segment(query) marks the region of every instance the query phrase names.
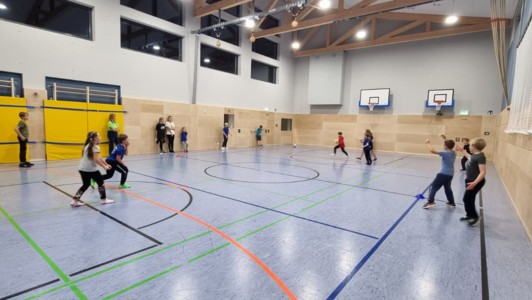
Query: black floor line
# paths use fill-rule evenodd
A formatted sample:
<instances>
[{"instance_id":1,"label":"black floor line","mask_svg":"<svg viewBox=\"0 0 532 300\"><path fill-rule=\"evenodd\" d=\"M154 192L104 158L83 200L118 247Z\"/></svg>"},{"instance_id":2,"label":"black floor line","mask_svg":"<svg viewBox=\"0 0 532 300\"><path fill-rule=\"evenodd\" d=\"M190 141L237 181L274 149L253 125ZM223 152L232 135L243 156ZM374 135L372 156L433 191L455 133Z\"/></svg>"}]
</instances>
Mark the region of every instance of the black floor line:
<instances>
[{"instance_id":1,"label":"black floor line","mask_svg":"<svg viewBox=\"0 0 532 300\"><path fill-rule=\"evenodd\" d=\"M162 245L163 243L152 237L127 224L102 211L96 208L88 203L84 202L86 207L87 207L96 211L108 218L112 220L142 236L150 240L159 245ZM43 181L45 184L49 186L66 195L72 200L73 196L55 186L45 181Z\"/></svg>"},{"instance_id":2,"label":"black floor line","mask_svg":"<svg viewBox=\"0 0 532 300\"><path fill-rule=\"evenodd\" d=\"M479 191L479 207L481 220L480 221L480 233L481 263L481 267L482 289L482 300L489 300L489 290L488 279L487 256L486 249L485 230L484 221L483 206L483 202L482 191Z\"/></svg>"},{"instance_id":3,"label":"black floor line","mask_svg":"<svg viewBox=\"0 0 532 300\"><path fill-rule=\"evenodd\" d=\"M141 229L157 224L167 220L174 217L178 215L179 214L175 213L167 217L152 223L145 225L144 224L143 226L136 228L140 230ZM183 211L182 209L181 211Z\"/></svg>"},{"instance_id":4,"label":"black floor line","mask_svg":"<svg viewBox=\"0 0 532 300\"><path fill-rule=\"evenodd\" d=\"M148 247L147 247L131 253L118 257L102 263L98 264L82 270L81 270L68 275L72 277L83 273L100 267L114 262L133 255L140 253L158 246L159 245L153 245Z\"/></svg>"},{"instance_id":5,"label":"black floor line","mask_svg":"<svg viewBox=\"0 0 532 300\"><path fill-rule=\"evenodd\" d=\"M184 185L170 181L165 179L159 178L149 175L133 171L130 171L130 173L133 173L150 178L170 183L179 185L194 190L226 199L230 200L244 204L256 207L288 216L298 219L322 225L333 228L363 236L374 239L378 239L378 237L348 229L329 224L314 220L295 215L291 214L278 210L273 209L241 200L218 194L208 191Z\"/></svg>"},{"instance_id":6,"label":"black floor line","mask_svg":"<svg viewBox=\"0 0 532 300\"><path fill-rule=\"evenodd\" d=\"M43 287L60 281L59 277L58 279L53 280L27 289L4 297L2 298L0 298L0 300L4 300L12 298L32 291Z\"/></svg>"},{"instance_id":7,"label":"black floor line","mask_svg":"<svg viewBox=\"0 0 532 300\"><path fill-rule=\"evenodd\" d=\"M13 184L4 185L0 185L0 188L7 187L19 186L24 185L42 183L42 179L41 181L29 182Z\"/></svg>"}]
</instances>

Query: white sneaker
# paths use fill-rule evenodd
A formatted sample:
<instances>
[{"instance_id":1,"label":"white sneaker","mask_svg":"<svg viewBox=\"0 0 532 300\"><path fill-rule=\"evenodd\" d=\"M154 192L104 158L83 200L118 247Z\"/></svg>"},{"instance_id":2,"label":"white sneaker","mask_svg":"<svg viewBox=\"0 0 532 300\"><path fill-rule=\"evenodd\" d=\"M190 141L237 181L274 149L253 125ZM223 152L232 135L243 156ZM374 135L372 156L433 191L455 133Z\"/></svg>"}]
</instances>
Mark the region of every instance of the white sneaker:
<instances>
[{"instance_id":1,"label":"white sneaker","mask_svg":"<svg viewBox=\"0 0 532 300\"><path fill-rule=\"evenodd\" d=\"M334 156L335 156L335 153L333 153L329 155Z\"/></svg>"},{"instance_id":2,"label":"white sneaker","mask_svg":"<svg viewBox=\"0 0 532 300\"><path fill-rule=\"evenodd\" d=\"M103 205L104 204L110 204L115 202L114 200L108 199L103 199L105 200L101 200L101 204Z\"/></svg>"}]
</instances>

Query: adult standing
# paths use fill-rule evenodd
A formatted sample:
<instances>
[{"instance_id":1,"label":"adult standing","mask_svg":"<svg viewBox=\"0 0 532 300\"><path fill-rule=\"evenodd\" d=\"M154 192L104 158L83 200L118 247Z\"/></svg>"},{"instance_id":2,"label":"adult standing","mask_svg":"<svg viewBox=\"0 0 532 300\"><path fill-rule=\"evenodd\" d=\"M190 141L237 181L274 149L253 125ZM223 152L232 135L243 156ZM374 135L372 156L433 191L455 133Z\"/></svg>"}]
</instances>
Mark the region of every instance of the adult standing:
<instances>
[{"instance_id":1,"label":"adult standing","mask_svg":"<svg viewBox=\"0 0 532 300\"><path fill-rule=\"evenodd\" d=\"M168 149L170 153L174 153L174 149L175 129L176 127L173 121L173 117L172 116L168 116L165 124L166 130L166 135L168 142Z\"/></svg>"},{"instance_id":2,"label":"adult standing","mask_svg":"<svg viewBox=\"0 0 532 300\"><path fill-rule=\"evenodd\" d=\"M107 125L108 132L107 130L107 135L109 142L109 155L113 150L117 143L118 134L119 130L119 125L116 120L116 117L114 113L109 114L109 119Z\"/></svg>"}]
</instances>

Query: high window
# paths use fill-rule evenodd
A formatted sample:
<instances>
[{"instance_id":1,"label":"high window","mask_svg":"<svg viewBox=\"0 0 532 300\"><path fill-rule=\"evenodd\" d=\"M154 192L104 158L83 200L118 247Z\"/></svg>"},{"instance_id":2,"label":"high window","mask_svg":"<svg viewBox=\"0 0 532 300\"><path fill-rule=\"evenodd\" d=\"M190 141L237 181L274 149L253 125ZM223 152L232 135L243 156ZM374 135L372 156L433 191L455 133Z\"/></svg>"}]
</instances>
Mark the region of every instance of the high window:
<instances>
[{"instance_id":1,"label":"high window","mask_svg":"<svg viewBox=\"0 0 532 300\"><path fill-rule=\"evenodd\" d=\"M238 55L228 52L207 45L201 44L201 60L200 65L203 67L209 68L225 72L234 74L238 74Z\"/></svg>"},{"instance_id":2,"label":"high window","mask_svg":"<svg viewBox=\"0 0 532 300\"><path fill-rule=\"evenodd\" d=\"M282 118L281 121L281 131L292 131L292 119L286 119Z\"/></svg>"},{"instance_id":3,"label":"high window","mask_svg":"<svg viewBox=\"0 0 532 300\"><path fill-rule=\"evenodd\" d=\"M263 81L272 83L276 83L276 79L277 67L271 66L258 61L252 60L251 69L251 78Z\"/></svg>"},{"instance_id":4,"label":"high window","mask_svg":"<svg viewBox=\"0 0 532 300\"><path fill-rule=\"evenodd\" d=\"M252 43L252 51L254 52L274 59L278 59L278 44L265 38L254 40L256 41Z\"/></svg>"},{"instance_id":5,"label":"high window","mask_svg":"<svg viewBox=\"0 0 532 300\"><path fill-rule=\"evenodd\" d=\"M121 47L153 55L180 61L182 60L182 37L157 29L141 24L122 18L121 21Z\"/></svg>"},{"instance_id":6,"label":"high window","mask_svg":"<svg viewBox=\"0 0 532 300\"><path fill-rule=\"evenodd\" d=\"M183 21L183 9L181 1L171 0L120 0L121 5L123 5L148 14L162 19L173 23L178 25L182 25Z\"/></svg>"},{"instance_id":7,"label":"high window","mask_svg":"<svg viewBox=\"0 0 532 300\"><path fill-rule=\"evenodd\" d=\"M92 41L92 8L73 2L65 0L18 0L16 1L2 1L6 8L0 10L0 18L25 24L40 28L62 33Z\"/></svg>"}]
</instances>

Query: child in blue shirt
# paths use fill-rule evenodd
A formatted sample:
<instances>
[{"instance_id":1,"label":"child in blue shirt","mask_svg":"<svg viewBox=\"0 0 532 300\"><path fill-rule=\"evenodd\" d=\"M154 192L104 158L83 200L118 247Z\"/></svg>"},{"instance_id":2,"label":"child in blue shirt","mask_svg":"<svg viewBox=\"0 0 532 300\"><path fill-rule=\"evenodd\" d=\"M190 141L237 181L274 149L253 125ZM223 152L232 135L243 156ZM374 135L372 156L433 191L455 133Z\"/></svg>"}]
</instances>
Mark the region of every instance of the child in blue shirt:
<instances>
[{"instance_id":1,"label":"child in blue shirt","mask_svg":"<svg viewBox=\"0 0 532 300\"><path fill-rule=\"evenodd\" d=\"M426 209L433 207L436 205L434 201L437 192L443 185L447 200L447 206L452 207L456 207L453 193L451 188L451 184L454 174L454 164L456 157L456 153L453 149L456 143L452 140L444 140L444 150L440 151L434 150L430 143L430 140L427 139L425 142L428 148L431 153L436 154L442 157L442 165L441 170L436 176L430 187L428 202L422 206Z\"/></svg>"},{"instance_id":2,"label":"child in blue shirt","mask_svg":"<svg viewBox=\"0 0 532 300\"><path fill-rule=\"evenodd\" d=\"M127 134L120 134L117 140L118 144L107 158L106 161L107 164L111 165L111 169L107 170L107 174L103 176L104 181L113 177L115 171L121 172L121 178L119 188L129 188L132 186L126 183L128 173L128 167L123 163L123 158L127 153L127 149L129 145L128 138Z\"/></svg>"},{"instance_id":3,"label":"child in blue shirt","mask_svg":"<svg viewBox=\"0 0 532 300\"><path fill-rule=\"evenodd\" d=\"M188 134L186 128L187 127L182 127L181 134L181 138L180 138L182 146L182 148L184 152L188 152L188 142L187 144L188 137L187 139Z\"/></svg>"}]
</instances>

